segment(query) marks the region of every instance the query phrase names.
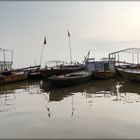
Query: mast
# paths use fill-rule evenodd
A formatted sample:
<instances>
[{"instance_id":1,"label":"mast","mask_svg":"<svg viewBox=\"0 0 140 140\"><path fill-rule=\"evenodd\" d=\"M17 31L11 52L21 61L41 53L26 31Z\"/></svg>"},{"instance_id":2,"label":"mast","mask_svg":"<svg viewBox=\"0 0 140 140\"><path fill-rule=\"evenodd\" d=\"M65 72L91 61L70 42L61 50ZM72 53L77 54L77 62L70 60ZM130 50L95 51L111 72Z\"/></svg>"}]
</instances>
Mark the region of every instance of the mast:
<instances>
[{"instance_id":1,"label":"mast","mask_svg":"<svg viewBox=\"0 0 140 140\"><path fill-rule=\"evenodd\" d=\"M72 57L71 48L70 35L69 30L67 30L68 34L69 45L70 53L70 63L72 63Z\"/></svg>"}]
</instances>

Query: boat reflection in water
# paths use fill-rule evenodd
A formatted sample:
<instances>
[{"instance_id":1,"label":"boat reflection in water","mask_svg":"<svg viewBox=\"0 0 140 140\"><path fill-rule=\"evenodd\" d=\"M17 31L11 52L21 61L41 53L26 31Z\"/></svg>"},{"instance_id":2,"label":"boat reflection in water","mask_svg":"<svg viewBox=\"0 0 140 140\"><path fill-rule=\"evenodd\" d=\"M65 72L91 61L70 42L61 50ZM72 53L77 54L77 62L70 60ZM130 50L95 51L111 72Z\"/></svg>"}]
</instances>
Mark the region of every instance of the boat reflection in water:
<instances>
[{"instance_id":1,"label":"boat reflection in water","mask_svg":"<svg viewBox=\"0 0 140 140\"><path fill-rule=\"evenodd\" d=\"M123 84L118 83L117 88L118 88L117 91L117 95L118 99L127 103L133 103L140 102L140 88L138 83L126 82L121 83Z\"/></svg>"},{"instance_id":2,"label":"boat reflection in water","mask_svg":"<svg viewBox=\"0 0 140 140\"><path fill-rule=\"evenodd\" d=\"M4 112L15 111L15 100L16 98L14 92L13 94L9 94L5 93L7 94L1 94L0 97L0 112Z\"/></svg>"},{"instance_id":3,"label":"boat reflection in water","mask_svg":"<svg viewBox=\"0 0 140 140\"><path fill-rule=\"evenodd\" d=\"M29 138L33 139L37 138L52 139L58 138L62 139L67 138L100 138L100 139L104 138L108 139L119 138L123 135L123 138L139 138L139 131L129 131L132 130L140 129L139 122L140 92L140 88L138 84L127 83L123 81L115 79L110 79L108 80L92 80L86 83L69 87L58 89L51 89L47 87L47 82L37 80L35 81L26 81L4 85L0 87L0 130L1 128L0 134L1 138L18 138ZM105 129L109 127L112 129Z\"/></svg>"},{"instance_id":4,"label":"boat reflection in water","mask_svg":"<svg viewBox=\"0 0 140 140\"><path fill-rule=\"evenodd\" d=\"M46 100L48 105L48 102L65 100L65 98L72 96L72 98L77 95L80 96L85 96L86 102L91 105L95 99L104 98L108 98L113 101L121 101L126 103L130 103L139 102L140 100L140 88L138 84L139 83L131 83L127 82L119 81L115 79L111 79L107 80L96 80L98 81L93 80L89 81L89 82L78 85L63 88L59 89L51 89L47 86L47 82L45 81L33 80L19 82L15 83L11 83L4 85L0 86L0 110L1 112L10 111L14 111L16 108L15 104L16 96L20 94L36 95L37 94L41 96L43 95L45 100Z\"/></svg>"},{"instance_id":5,"label":"boat reflection in water","mask_svg":"<svg viewBox=\"0 0 140 140\"><path fill-rule=\"evenodd\" d=\"M71 87L61 88L55 89L57 88L51 89L48 87L47 86L47 82L43 82L41 86L42 90L43 88L42 92L47 96L47 101L46 106L48 113L48 117L53 116L56 114L52 114L49 107L51 103L49 102L60 102L66 100L67 100L68 97L70 101L71 99L71 116L73 116L75 115L74 111L76 110L77 112L77 107L79 102L83 101L83 105L85 102L88 106L93 107L91 106L96 106L96 104L108 104L108 102L119 102L123 104L130 103L135 103L140 102L140 87L137 85L131 83L127 83L123 81L114 79L111 79L107 80L92 80L84 84L72 86Z\"/></svg>"},{"instance_id":6,"label":"boat reflection in water","mask_svg":"<svg viewBox=\"0 0 140 140\"><path fill-rule=\"evenodd\" d=\"M45 92L49 93L49 101L60 101L69 96L71 96L74 94L79 93L86 96L86 98L109 98L113 101L123 101L129 103L135 102L135 101L138 102L140 97L139 98L140 92L140 88L138 84L138 83L125 82L120 80L112 79L108 79L110 80L96 80L98 81L93 80L81 85L77 85L60 89L49 89L49 87L47 87L47 82L44 81L44 82L41 87L43 90L43 92ZM133 101L132 100L134 99L134 95L136 99Z\"/></svg>"},{"instance_id":7,"label":"boat reflection in water","mask_svg":"<svg viewBox=\"0 0 140 140\"><path fill-rule=\"evenodd\" d=\"M36 80L38 81L33 80L35 81L30 80L28 81L24 81L13 83L9 83L5 85L1 85L0 88L0 112L3 112L16 111L16 107L15 103L16 99L16 95L22 93L26 93L31 94L36 93L34 94L41 93L37 91L39 91L40 84L39 86L40 81Z\"/></svg>"}]
</instances>

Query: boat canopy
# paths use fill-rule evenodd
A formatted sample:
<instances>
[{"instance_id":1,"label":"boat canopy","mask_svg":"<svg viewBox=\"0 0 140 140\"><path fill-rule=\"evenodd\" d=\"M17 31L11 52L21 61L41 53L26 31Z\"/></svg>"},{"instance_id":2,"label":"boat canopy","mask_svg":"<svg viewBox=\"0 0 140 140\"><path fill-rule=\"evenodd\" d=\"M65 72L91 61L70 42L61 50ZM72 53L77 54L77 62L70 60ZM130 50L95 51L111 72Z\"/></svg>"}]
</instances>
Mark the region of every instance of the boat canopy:
<instances>
[{"instance_id":1,"label":"boat canopy","mask_svg":"<svg viewBox=\"0 0 140 140\"><path fill-rule=\"evenodd\" d=\"M4 49L0 48L0 60L1 58L0 63L0 71L2 71L6 69L7 69L7 70L12 68L13 62L13 50Z\"/></svg>"},{"instance_id":2,"label":"boat canopy","mask_svg":"<svg viewBox=\"0 0 140 140\"><path fill-rule=\"evenodd\" d=\"M115 52L109 53L109 58L115 58L116 64L117 62L119 66L120 63L129 64L127 65L132 64L137 64L135 63L139 64L140 60L139 58L140 54L140 48L126 48L128 49L123 49ZM128 59L125 61L126 60L122 61L120 57L120 56L123 57L125 56L125 54L129 55L129 59L131 55L132 59L131 62L132 60L131 64L129 61L128 63ZM122 55L119 54L122 53L126 53Z\"/></svg>"},{"instance_id":3,"label":"boat canopy","mask_svg":"<svg viewBox=\"0 0 140 140\"><path fill-rule=\"evenodd\" d=\"M63 61L56 60L53 60L45 62L45 65L50 66L54 66L67 64L67 62Z\"/></svg>"},{"instance_id":4,"label":"boat canopy","mask_svg":"<svg viewBox=\"0 0 140 140\"><path fill-rule=\"evenodd\" d=\"M140 48L126 48L128 49L123 49L115 52L109 53L109 56L111 56L118 53L122 52L129 53L140 53Z\"/></svg>"}]
</instances>

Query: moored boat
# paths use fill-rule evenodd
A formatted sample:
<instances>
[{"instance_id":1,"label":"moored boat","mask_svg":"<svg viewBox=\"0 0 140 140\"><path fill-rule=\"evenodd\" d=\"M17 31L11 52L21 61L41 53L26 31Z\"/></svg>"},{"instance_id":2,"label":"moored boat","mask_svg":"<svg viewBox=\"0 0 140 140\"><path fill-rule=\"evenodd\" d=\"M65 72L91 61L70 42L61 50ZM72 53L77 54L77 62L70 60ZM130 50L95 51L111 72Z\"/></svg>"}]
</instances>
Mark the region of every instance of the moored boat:
<instances>
[{"instance_id":1,"label":"moored boat","mask_svg":"<svg viewBox=\"0 0 140 140\"><path fill-rule=\"evenodd\" d=\"M109 58L115 58L116 64L116 70L117 74L122 76L126 79L124 80L136 81L140 81L140 69L139 60L140 60L139 58L140 48L125 48L127 49L123 49L115 52L109 53ZM124 57L119 57L121 56L120 54L124 55L122 56ZM128 54L130 54L132 55L129 55L129 59L128 57Z\"/></svg>"},{"instance_id":2,"label":"moored boat","mask_svg":"<svg viewBox=\"0 0 140 140\"><path fill-rule=\"evenodd\" d=\"M23 71L19 70L21 71L17 70L19 71L13 70L14 71L10 70L12 71L4 71L0 73L0 84L3 84L15 82L19 81L26 80L28 76L28 71Z\"/></svg>"},{"instance_id":3,"label":"moored boat","mask_svg":"<svg viewBox=\"0 0 140 140\"><path fill-rule=\"evenodd\" d=\"M103 58L99 61L95 61L95 59L93 58L90 58L86 59L86 66L87 70L92 72L92 76L96 79L107 79L115 77L116 73L115 66L115 59L111 58Z\"/></svg>"},{"instance_id":4,"label":"moored boat","mask_svg":"<svg viewBox=\"0 0 140 140\"><path fill-rule=\"evenodd\" d=\"M114 72L112 72L109 70L104 71L106 70L99 70L101 71L96 71L92 72L93 77L97 79L108 79L112 78L116 76L116 73Z\"/></svg>"},{"instance_id":5,"label":"moored boat","mask_svg":"<svg viewBox=\"0 0 140 140\"><path fill-rule=\"evenodd\" d=\"M118 71L119 75L123 76L125 79L126 80L137 82L140 82L140 69L132 69L128 68L130 69L123 68L125 69L121 68L117 68L117 73Z\"/></svg>"},{"instance_id":6,"label":"moored boat","mask_svg":"<svg viewBox=\"0 0 140 140\"><path fill-rule=\"evenodd\" d=\"M40 65L35 66L37 65L23 68L21 69L29 72L28 75L28 79L42 79L43 77L40 71L41 67L40 69Z\"/></svg>"},{"instance_id":7,"label":"moored boat","mask_svg":"<svg viewBox=\"0 0 140 140\"><path fill-rule=\"evenodd\" d=\"M48 82L55 87L62 87L69 86L82 83L87 81L90 80L92 74L90 73L92 72L84 71L78 71L80 72L75 72L64 75L62 75L58 76L54 75L48 78Z\"/></svg>"},{"instance_id":8,"label":"moored boat","mask_svg":"<svg viewBox=\"0 0 140 140\"><path fill-rule=\"evenodd\" d=\"M42 69L40 69L40 72L44 79L45 77L47 80L47 78L52 76L55 75L57 76L66 74L78 71L83 70L85 69L85 65L81 64L72 64L66 65L60 64L62 65L58 65L51 67L46 67Z\"/></svg>"}]
</instances>

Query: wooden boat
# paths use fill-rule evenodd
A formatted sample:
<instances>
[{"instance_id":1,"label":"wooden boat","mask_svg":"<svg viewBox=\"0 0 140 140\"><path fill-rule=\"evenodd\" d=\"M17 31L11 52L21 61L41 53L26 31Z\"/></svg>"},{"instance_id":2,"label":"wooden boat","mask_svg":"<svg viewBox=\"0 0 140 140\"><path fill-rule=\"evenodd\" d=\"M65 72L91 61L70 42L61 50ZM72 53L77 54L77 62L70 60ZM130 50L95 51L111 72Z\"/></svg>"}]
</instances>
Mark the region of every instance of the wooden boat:
<instances>
[{"instance_id":1,"label":"wooden boat","mask_svg":"<svg viewBox=\"0 0 140 140\"><path fill-rule=\"evenodd\" d=\"M32 66L23 68L21 69L29 72L28 75L28 79L42 79L43 77L40 71L40 65L36 65L38 66Z\"/></svg>"},{"instance_id":2,"label":"wooden boat","mask_svg":"<svg viewBox=\"0 0 140 140\"><path fill-rule=\"evenodd\" d=\"M116 76L116 73L109 70L108 71L106 70L107 71L103 70L99 70L101 71L96 71L92 72L93 77L97 79L108 79L112 78Z\"/></svg>"},{"instance_id":3,"label":"wooden boat","mask_svg":"<svg viewBox=\"0 0 140 140\"><path fill-rule=\"evenodd\" d=\"M107 58L103 58L99 61L95 61L95 58L89 58L87 59L86 60L86 64L87 70L92 72L93 77L96 79L107 79L115 77L116 73L115 66L115 59L111 58L113 59Z\"/></svg>"},{"instance_id":4,"label":"wooden boat","mask_svg":"<svg viewBox=\"0 0 140 140\"><path fill-rule=\"evenodd\" d=\"M48 78L48 82L55 87L62 87L69 86L82 83L88 81L91 77L92 73L91 75L91 72L85 71L81 71L79 72L75 72L64 75L57 76L55 75Z\"/></svg>"},{"instance_id":5,"label":"wooden boat","mask_svg":"<svg viewBox=\"0 0 140 140\"><path fill-rule=\"evenodd\" d=\"M27 79L28 75L28 71L15 70L11 71L13 70L9 71L4 71L0 73L0 84L2 84L14 82L21 81Z\"/></svg>"},{"instance_id":6,"label":"wooden boat","mask_svg":"<svg viewBox=\"0 0 140 140\"><path fill-rule=\"evenodd\" d=\"M52 76L55 75L57 76L66 74L78 71L86 69L85 68L85 66L83 65L78 65L80 66L74 65L70 65L66 66L60 65L62 66L56 67L45 68L40 70L41 74L43 77L43 78L47 78Z\"/></svg>"},{"instance_id":7,"label":"wooden boat","mask_svg":"<svg viewBox=\"0 0 140 140\"><path fill-rule=\"evenodd\" d=\"M140 82L140 69L132 69L128 68L130 69L117 68L117 72L120 73L118 74L122 76L127 80L138 82Z\"/></svg>"}]
</instances>

